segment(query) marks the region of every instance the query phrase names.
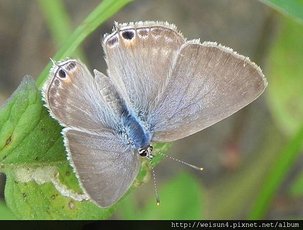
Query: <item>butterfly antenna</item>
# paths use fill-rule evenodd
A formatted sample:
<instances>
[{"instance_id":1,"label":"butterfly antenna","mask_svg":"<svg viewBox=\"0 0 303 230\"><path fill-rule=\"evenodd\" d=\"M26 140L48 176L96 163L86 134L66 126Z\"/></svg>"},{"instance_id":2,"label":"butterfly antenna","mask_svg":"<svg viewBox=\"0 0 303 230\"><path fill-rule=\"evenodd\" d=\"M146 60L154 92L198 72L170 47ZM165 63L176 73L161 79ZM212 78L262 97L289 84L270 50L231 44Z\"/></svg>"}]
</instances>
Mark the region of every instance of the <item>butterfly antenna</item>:
<instances>
[{"instance_id":1,"label":"butterfly antenna","mask_svg":"<svg viewBox=\"0 0 303 230\"><path fill-rule=\"evenodd\" d=\"M156 181L156 177L154 168L151 164L152 169L153 181L155 194L156 198L156 203L158 207L160 204L160 199L157 188Z\"/></svg>"},{"instance_id":2,"label":"butterfly antenna","mask_svg":"<svg viewBox=\"0 0 303 230\"><path fill-rule=\"evenodd\" d=\"M165 154L161 152L158 153L161 154L161 155L171 159L178 162L186 165L194 169L201 171L203 171L203 168L201 167L196 166L181 160L170 156Z\"/></svg>"}]
</instances>

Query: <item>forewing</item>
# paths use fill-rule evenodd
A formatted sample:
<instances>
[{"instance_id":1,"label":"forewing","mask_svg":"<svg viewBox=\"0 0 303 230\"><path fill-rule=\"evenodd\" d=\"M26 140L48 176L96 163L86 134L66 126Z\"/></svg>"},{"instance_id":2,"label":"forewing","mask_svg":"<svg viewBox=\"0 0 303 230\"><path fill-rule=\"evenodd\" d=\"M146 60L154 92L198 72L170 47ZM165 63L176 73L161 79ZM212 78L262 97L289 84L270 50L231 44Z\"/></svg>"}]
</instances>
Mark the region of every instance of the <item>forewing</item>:
<instances>
[{"instance_id":1,"label":"forewing","mask_svg":"<svg viewBox=\"0 0 303 230\"><path fill-rule=\"evenodd\" d=\"M91 199L98 205L102 207L107 207L112 205L120 199L123 194L127 191L132 184L138 173L140 165L140 162L137 154L132 153L130 149L119 140L121 139L109 131L103 130L99 135L84 133L80 131L67 129L64 131L65 135L65 144L68 149L70 159L83 188Z\"/></svg>"},{"instance_id":2,"label":"forewing","mask_svg":"<svg viewBox=\"0 0 303 230\"><path fill-rule=\"evenodd\" d=\"M164 85L177 55L179 49L184 42L184 39L181 34L177 32L175 26L166 23L154 22L137 22L139 23L121 24L117 24L115 30L112 34L105 36L103 43L108 69L109 76L122 94L124 99L134 108L143 113L148 114L154 107L156 97Z\"/></svg>"},{"instance_id":3,"label":"forewing","mask_svg":"<svg viewBox=\"0 0 303 230\"><path fill-rule=\"evenodd\" d=\"M45 85L43 89L43 94L46 105L49 109L51 115L59 121L63 126L73 127L90 131L97 131L102 128L106 127L111 128L114 122L114 117L106 102L101 95L101 91L98 87L93 77L84 64L77 60L69 59L69 60L61 62L55 64L50 74L50 80Z\"/></svg>"},{"instance_id":4,"label":"forewing","mask_svg":"<svg viewBox=\"0 0 303 230\"><path fill-rule=\"evenodd\" d=\"M229 116L253 101L263 92L267 84L266 80L259 67L252 62L246 57L242 56L223 46L208 42L201 44L197 41L188 41L180 50L177 60L171 73L169 81L159 100L156 108L149 117L149 122L152 124L154 131L153 141L173 141L188 136L205 128Z\"/></svg>"}]
</instances>

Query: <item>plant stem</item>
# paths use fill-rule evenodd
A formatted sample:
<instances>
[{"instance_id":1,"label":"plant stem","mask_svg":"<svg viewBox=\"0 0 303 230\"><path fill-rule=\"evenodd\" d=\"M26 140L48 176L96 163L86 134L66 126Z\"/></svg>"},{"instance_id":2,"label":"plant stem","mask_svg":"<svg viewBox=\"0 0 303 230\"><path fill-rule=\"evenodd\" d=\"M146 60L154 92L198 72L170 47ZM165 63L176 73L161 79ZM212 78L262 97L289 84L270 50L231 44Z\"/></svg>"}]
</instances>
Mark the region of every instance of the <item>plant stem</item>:
<instances>
[{"instance_id":1,"label":"plant stem","mask_svg":"<svg viewBox=\"0 0 303 230\"><path fill-rule=\"evenodd\" d=\"M269 170L270 170L266 178L264 179L263 184L252 208L249 214L248 213L248 218L253 220L258 219L263 219L273 199L275 194L279 187L286 177L288 172L292 167L295 163L300 154L300 152L303 148L303 125L296 134L285 147L281 150L272 166Z\"/></svg>"},{"instance_id":2,"label":"plant stem","mask_svg":"<svg viewBox=\"0 0 303 230\"><path fill-rule=\"evenodd\" d=\"M104 0L96 7L94 11L92 11L86 19L76 29L71 35L68 39L66 39L62 45L61 49L54 55L53 60L59 60L68 56L75 51L76 48L83 42L86 37L90 34L101 24L118 11L124 6L132 0ZM37 87L41 89L48 75L49 69L52 67L50 62L44 69L39 76L36 83Z\"/></svg>"}]
</instances>

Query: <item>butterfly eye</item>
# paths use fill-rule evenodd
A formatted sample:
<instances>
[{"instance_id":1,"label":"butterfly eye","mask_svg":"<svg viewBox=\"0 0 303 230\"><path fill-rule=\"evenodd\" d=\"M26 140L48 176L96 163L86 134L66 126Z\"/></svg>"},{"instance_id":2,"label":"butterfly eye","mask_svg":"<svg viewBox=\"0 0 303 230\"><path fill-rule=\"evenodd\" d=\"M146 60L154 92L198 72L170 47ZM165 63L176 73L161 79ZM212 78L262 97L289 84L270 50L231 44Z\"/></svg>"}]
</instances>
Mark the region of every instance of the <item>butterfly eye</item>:
<instances>
[{"instance_id":1,"label":"butterfly eye","mask_svg":"<svg viewBox=\"0 0 303 230\"><path fill-rule=\"evenodd\" d=\"M64 70L60 69L58 73L59 77L61 78L65 78L66 76L66 72Z\"/></svg>"},{"instance_id":2,"label":"butterfly eye","mask_svg":"<svg viewBox=\"0 0 303 230\"><path fill-rule=\"evenodd\" d=\"M138 151L139 155L143 157L147 157L148 159L152 159L153 157L152 153L153 149L154 148L150 145L146 146L148 147L143 148L139 148Z\"/></svg>"},{"instance_id":3,"label":"butterfly eye","mask_svg":"<svg viewBox=\"0 0 303 230\"><path fill-rule=\"evenodd\" d=\"M140 156L144 157L147 156L147 152L146 149L142 148L141 147L138 151Z\"/></svg>"}]
</instances>

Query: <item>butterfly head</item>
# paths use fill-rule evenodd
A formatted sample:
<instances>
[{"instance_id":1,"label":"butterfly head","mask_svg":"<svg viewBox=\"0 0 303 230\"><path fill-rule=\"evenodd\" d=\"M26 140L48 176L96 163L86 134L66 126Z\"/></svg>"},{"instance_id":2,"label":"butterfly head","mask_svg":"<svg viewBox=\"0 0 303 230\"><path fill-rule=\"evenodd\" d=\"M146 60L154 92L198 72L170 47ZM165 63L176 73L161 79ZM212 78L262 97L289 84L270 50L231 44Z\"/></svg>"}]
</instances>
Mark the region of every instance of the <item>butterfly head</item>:
<instances>
[{"instance_id":1,"label":"butterfly head","mask_svg":"<svg viewBox=\"0 0 303 230\"><path fill-rule=\"evenodd\" d=\"M140 148L139 147L138 152L140 156L145 157L149 159L152 159L153 157L152 153L153 149L153 146L152 145L148 145L147 147Z\"/></svg>"}]
</instances>

